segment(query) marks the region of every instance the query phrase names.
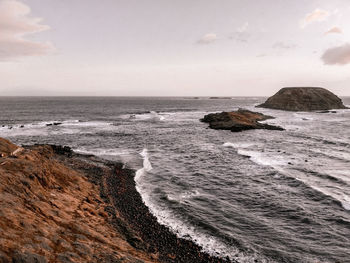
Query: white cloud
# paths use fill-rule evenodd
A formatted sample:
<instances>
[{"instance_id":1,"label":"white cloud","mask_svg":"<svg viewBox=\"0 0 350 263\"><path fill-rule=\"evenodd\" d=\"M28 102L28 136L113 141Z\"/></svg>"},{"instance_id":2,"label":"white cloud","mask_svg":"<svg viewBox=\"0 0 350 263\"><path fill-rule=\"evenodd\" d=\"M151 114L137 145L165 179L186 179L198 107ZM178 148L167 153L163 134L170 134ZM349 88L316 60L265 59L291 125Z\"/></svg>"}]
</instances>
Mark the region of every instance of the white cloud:
<instances>
[{"instance_id":1,"label":"white cloud","mask_svg":"<svg viewBox=\"0 0 350 263\"><path fill-rule=\"evenodd\" d=\"M325 32L325 35L332 34L341 34L344 32L338 27L334 27Z\"/></svg>"},{"instance_id":2,"label":"white cloud","mask_svg":"<svg viewBox=\"0 0 350 263\"><path fill-rule=\"evenodd\" d=\"M315 22L320 22L326 20L330 15L330 13L328 11L320 9L315 9L314 11L306 15L300 22L300 26L303 28L307 26L309 24Z\"/></svg>"},{"instance_id":3,"label":"white cloud","mask_svg":"<svg viewBox=\"0 0 350 263\"><path fill-rule=\"evenodd\" d=\"M236 29L236 30L230 37L229 35L229 39L231 39L235 40L239 42L247 42L250 36L249 32L248 31L249 24L250 23L246 22Z\"/></svg>"},{"instance_id":4,"label":"white cloud","mask_svg":"<svg viewBox=\"0 0 350 263\"><path fill-rule=\"evenodd\" d=\"M236 32L239 33L241 33L246 32L249 26L249 23L247 22L241 26L237 28Z\"/></svg>"},{"instance_id":5,"label":"white cloud","mask_svg":"<svg viewBox=\"0 0 350 263\"><path fill-rule=\"evenodd\" d=\"M272 47L276 49L293 49L297 47L297 46L298 45L285 43L281 41L278 42L276 42Z\"/></svg>"},{"instance_id":6,"label":"white cloud","mask_svg":"<svg viewBox=\"0 0 350 263\"><path fill-rule=\"evenodd\" d=\"M0 2L0 61L23 56L31 56L42 55L54 50L52 44L45 42L37 42L25 39L25 36L28 35L48 30L49 26L40 24L42 19L30 16L31 10L28 6L16 0L4 0Z\"/></svg>"},{"instance_id":7,"label":"white cloud","mask_svg":"<svg viewBox=\"0 0 350 263\"><path fill-rule=\"evenodd\" d=\"M212 33L207 33L209 34L206 34L200 38L197 42L199 44L209 44L214 42L219 39L218 38L216 34Z\"/></svg>"},{"instance_id":8,"label":"white cloud","mask_svg":"<svg viewBox=\"0 0 350 263\"><path fill-rule=\"evenodd\" d=\"M330 65L345 65L350 63L350 43L345 43L344 45L328 49L325 51L321 58L325 64Z\"/></svg>"}]
</instances>

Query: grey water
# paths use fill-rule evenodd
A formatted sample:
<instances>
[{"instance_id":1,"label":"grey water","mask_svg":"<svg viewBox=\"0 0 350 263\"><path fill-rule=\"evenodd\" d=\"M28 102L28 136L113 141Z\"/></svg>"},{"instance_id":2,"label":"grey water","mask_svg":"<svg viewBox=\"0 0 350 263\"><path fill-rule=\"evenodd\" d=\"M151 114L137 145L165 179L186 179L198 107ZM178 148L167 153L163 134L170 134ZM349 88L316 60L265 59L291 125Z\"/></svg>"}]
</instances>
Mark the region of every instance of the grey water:
<instances>
[{"instance_id":1,"label":"grey water","mask_svg":"<svg viewBox=\"0 0 350 263\"><path fill-rule=\"evenodd\" d=\"M202 246L204 250L212 254L229 257L240 262L350 262L350 110L337 110L333 113L287 112L253 108L265 99L256 97L226 99L95 97L0 97L0 136L19 144L50 143L70 146L78 152L94 154L107 159L124 162L126 166L137 170L136 183L143 200L161 224L166 225L180 237L191 239ZM208 129L206 124L198 120L210 112L235 110L241 107L277 117L266 122L284 127L286 131L253 130L236 133ZM350 105L350 97L343 98L344 104Z\"/></svg>"}]
</instances>

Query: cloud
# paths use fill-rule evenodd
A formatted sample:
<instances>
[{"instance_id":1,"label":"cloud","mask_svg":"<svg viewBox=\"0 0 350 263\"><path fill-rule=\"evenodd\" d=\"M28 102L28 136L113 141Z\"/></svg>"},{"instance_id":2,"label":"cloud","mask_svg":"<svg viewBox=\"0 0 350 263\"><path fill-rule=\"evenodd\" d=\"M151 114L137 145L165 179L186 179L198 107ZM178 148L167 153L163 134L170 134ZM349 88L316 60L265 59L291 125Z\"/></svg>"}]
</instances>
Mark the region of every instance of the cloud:
<instances>
[{"instance_id":1,"label":"cloud","mask_svg":"<svg viewBox=\"0 0 350 263\"><path fill-rule=\"evenodd\" d=\"M331 65L345 65L350 63L350 43L345 43L344 45L328 49L325 51L321 58L323 60L324 64Z\"/></svg>"},{"instance_id":2,"label":"cloud","mask_svg":"<svg viewBox=\"0 0 350 263\"><path fill-rule=\"evenodd\" d=\"M275 43L275 45L274 43L272 47L275 49L293 49L297 47L297 45L293 44L288 44L281 41L278 42Z\"/></svg>"},{"instance_id":3,"label":"cloud","mask_svg":"<svg viewBox=\"0 0 350 263\"><path fill-rule=\"evenodd\" d=\"M214 42L218 40L218 38L216 34L212 33L207 33L209 34L206 34L200 38L197 42L199 44L209 44Z\"/></svg>"},{"instance_id":4,"label":"cloud","mask_svg":"<svg viewBox=\"0 0 350 263\"><path fill-rule=\"evenodd\" d=\"M310 24L314 22L320 22L326 20L330 15L330 13L328 11L319 9L315 9L314 11L306 15L300 22L300 26L303 28Z\"/></svg>"},{"instance_id":5,"label":"cloud","mask_svg":"<svg viewBox=\"0 0 350 263\"><path fill-rule=\"evenodd\" d=\"M338 27L334 27L328 30L328 31L324 33L325 35L332 34L341 34L344 32Z\"/></svg>"},{"instance_id":6,"label":"cloud","mask_svg":"<svg viewBox=\"0 0 350 263\"><path fill-rule=\"evenodd\" d=\"M229 39L231 39L235 40L239 42L247 42L250 36L250 35L248 31L249 23L247 22L245 23L236 29L236 30L230 37L229 35Z\"/></svg>"},{"instance_id":7,"label":"cloud","mask_svg":"<svg viewBox=\"0 0 350 263\"><path fill-rule=\"evenodd\" d=\"M31 11L30 7L16 0L0 0L0 60L5 60L25 56L34 56L47 54L55 48L49 42L37 42L25 39L25 36L48 30L49 26L41 24L42 19L30 16Z\"/></svg>"},{"instance_id":8,"label":"cloud","mask_svg":"<svg viewBox=\"0 0 350 263\"><path fill-rule=\"evenodd\" d=\"M239 33L241 33L246 32L249 26L249 23L247 22L241 26L237 28L236 32Z\"/></svg>"}]
</instances>

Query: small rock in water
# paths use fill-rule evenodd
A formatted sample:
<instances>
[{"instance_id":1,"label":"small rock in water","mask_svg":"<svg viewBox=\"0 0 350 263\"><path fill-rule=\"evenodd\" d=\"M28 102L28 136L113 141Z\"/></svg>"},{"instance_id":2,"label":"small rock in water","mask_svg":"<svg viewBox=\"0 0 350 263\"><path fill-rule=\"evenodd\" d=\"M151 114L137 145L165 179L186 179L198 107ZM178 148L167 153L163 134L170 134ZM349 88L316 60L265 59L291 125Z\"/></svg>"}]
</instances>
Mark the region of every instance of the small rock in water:
<instances>
[{"instance_id":1,"label":"small rock in water","mask_svg":"<svg viewBox=\"0 0 350 263\"><path fill-rule=\"evenodd\" d=\"M63 124L60 122L53 122L55 123L49 123L45 125L47 126L57 126Z\"/></svg>"},{"instance_id":2,"label":"small rock in water","mask_svg":"<svg viewBox=\"0 0 350 263\"><path fill-rule=\"evenodd\" d=\"M209 128L216 129L225 130L229 130L233 132L238 132L246 130L255 129L280 130L285 130L281 127L267 124L258 122L269 119L273 119L275 117L268 116L258 112L253 112L248 110L242 109L237 110L239 111L228 112L214 113L206 115L200 120L203 122L209 123Z\"/></svg>"}]
</instances>

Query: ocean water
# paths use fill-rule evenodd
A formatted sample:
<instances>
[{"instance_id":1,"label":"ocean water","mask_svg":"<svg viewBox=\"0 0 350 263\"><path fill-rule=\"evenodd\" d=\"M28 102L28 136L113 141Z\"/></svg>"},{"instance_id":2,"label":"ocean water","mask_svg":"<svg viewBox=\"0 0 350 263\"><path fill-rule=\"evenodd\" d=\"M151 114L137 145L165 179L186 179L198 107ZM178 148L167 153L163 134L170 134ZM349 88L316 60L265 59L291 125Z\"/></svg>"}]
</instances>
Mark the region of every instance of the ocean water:
<instances>
[{"instance_id":1,"label":"ocean water","mask_svg":"<svg viewBox=\"0 0 350 263\"><path fill-rule=\"evenodd\" d=\"M126 166L137 170L135 179L140 193L145 203L161 224L165 224L180 236L194 241L202 246L205 251L216 255L227 256L240 262L350 262L350 110L338 110L334 113L285 112L276 110L254 109L264 98L241 98L223 99L157 98L49 97L45 98L1 97L0 102L0 136L7 138L18 144L46 143L68 145L78 152L94 154L107 159L125 162ZM208 129L206 124L198 120L210 112L236 110L240 107L261 112L277 117L266 122L284 127L286 131L253 130L237 133ZM342 98L345 104L350 105L350 98ZM47 125L60 121L60 125Z\"/></svg>"}]
</instances>

